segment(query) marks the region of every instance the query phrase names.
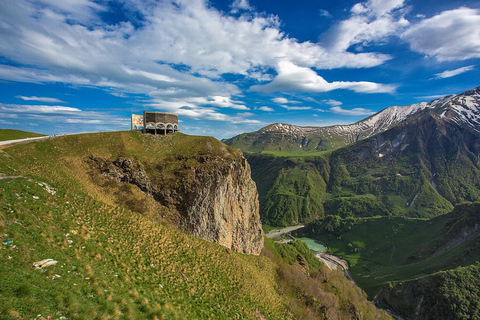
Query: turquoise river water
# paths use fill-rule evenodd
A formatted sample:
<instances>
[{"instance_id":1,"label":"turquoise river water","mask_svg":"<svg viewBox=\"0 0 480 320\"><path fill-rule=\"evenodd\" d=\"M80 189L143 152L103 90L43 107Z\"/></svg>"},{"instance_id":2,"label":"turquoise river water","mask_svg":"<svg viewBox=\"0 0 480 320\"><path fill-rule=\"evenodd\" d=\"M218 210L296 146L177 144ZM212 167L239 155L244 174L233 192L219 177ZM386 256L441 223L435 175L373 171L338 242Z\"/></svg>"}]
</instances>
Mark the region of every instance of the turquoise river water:
<instances>
[{"instance_id":1,"label":"turquoise river water","mask_svg":"<svg viewBox=\"0 0 480 320\"><path fill-rule=\"evenodd\" d=\"M298 238L299 240L303 242L312 250L318 252L325 252L326 250L326 246L322 243L319 241L313 239L307 238Z\"/></svg>"}]
</instances>

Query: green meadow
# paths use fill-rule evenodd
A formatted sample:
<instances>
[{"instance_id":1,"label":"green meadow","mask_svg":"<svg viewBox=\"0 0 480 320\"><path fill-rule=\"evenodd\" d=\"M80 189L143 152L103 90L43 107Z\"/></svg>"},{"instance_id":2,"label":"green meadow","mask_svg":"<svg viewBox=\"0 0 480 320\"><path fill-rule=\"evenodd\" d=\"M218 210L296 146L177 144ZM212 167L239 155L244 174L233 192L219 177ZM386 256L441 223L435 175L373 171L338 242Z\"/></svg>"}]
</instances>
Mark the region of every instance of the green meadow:
<instances>
[{"instance_id":1,"label":"green meadow","mask_svg":"<svg viewBox=\"0 0 480 320\"><path fill-rule=\"evenodd\" d=\"M44 136L44 135L31 132L9 129L0 129L0 141L13 140L26 138L39 137Z\"/></svg>"}]
</instances>

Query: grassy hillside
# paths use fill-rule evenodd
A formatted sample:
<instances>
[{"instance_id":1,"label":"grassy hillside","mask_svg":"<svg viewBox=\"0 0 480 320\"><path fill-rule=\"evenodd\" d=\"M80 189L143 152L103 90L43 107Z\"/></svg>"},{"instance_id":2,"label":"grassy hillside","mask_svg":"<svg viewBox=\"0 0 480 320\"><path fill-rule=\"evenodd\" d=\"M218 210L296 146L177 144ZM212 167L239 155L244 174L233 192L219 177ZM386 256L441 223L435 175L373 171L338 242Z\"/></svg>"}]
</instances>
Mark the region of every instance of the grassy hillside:
<instances>
[{"instance_id":1,"label":"grassy hillside","mask_svg":"<svg viewBox=\"0 0 480 320\"><path fill-rule=\"evenodd\" d=\"M286 134L282 132L272 132L262 130L241 134L232 138L223 140L226 144L244 151L252 153L272 154L278 156L287 156L320 155L324 153L344 146L355 141L355 137L348 135L338 135L325 132L320 132L312 134L303 135L296 135Z\"/></svg>"},{"instance_id":2,"label":"grassy hillside","mask_svg":"<svg viewBox=\"0 0 480 320\"><path fill-rule=\"evenodd\" d=\"M391 318L383 311L377 310L367 301L364 293L350 281L346 279L340 270L331 270L326 267L321 267L319 261L312 253L305 244L300 241L296 241L286 244L275 243L270 239L266 239L264 253L278 264L277 272L279 291L288 303L288 309L294 313L296 319L384 319Z\"/></svg>"},{"instance_id":3,"label":"grassy hillside","mask_svg":"<svg viewBox=\"0 0 480 320\"><path fill-rule=\"evenodd\" d=\"M8 129L0 129L0 141L13 140L27 138L45 136L42 134L18 130Z\"/></svg>"},{"instance_id":4,"label":"grassy hillside","mask_svg":"<svg viewBox=\"0 0 480 320\"><path fill-rule=\"evenodd\" d=\"M2 236L0 295L2 318L32 318L39 314L57 319L63 316L69 319L139 319L143 318L200 319L226 319L245 318L256 319L255 314L261 314L269 318L282 318L287 311L275 288L275 265L267 258L242 255L227 250L220 246L188 236L153 222L144 216L96 201L86 194L71 191L54 183L56 194L51 196L38 179L29 180L21 178L0 180L2 213L0 221ZM53 267L42 270L32 268L33 262L51 257L59 263Z\"/></svg>"},{"instance_id":5,"label":"grassy hillside","mask_svg":"<svg viewBox=\"0 0 480 320\"><path fill-rule=\"evenodd\" d=\"M306 232L327 244L330 253L341 256L348 261L352 274L359 285L363 288L373 297L381 287L391 283L424 277L438 271L452 269L460 265L467 266L480 260L480 230L476 227L480 221L480 203L459 205L452 213L429 220L413 219L407 219L399 217L380 217L357 219L352 218L341 219L337 216L329 216L325 219L313 223L309 225Z\"/></svg>"},{"instance_id":6,"label":"grassy hillside","mask_svg":"<svg viewBox=\"0 0 480 320\"><path fill-rule=\"evenodd\" d=\"M313 220L324 215L323 203L326 197L329 165L327 160L321 157L277 157L269 155L250 154L246 153L246 157L252 167L252 179L256 182L259 195L261 219L263 223L278 226L286 226Z\"/></svg>"},{"instance_id":7,"label":"grassy hillside","mask_svg":"<svg viewBox=\"0 0 480 320\"><path fill-rule=\"evenodd\" d=\"M387 288L385 287L377 297L377 303L394 311L399 315L407 319L476 319L480 318L480 301L478 297L480 294L480 263L475 264L467 267L461 267L443 272L440 272L424 278L395 284Z\"/></svg>"},{"instance_id":8,"label":"grassy hillside","mask_svg":"<svg viewBox=\"0 0 480 320\"><path fill-rule=\"evenodd\" d=\"M7 154L12 155L5 158L6 162L0 164L0 171L15 173L19 171L47 179L53 183L62 182L75 189L83 190L97 199L111 205L118 205L124 208L144 214L154 220L173 226L178 226L178 212L171 206L163 205L151 197L146 196L138 187L132 184L120 184L103 179L96 166L95 161L102 161L106 163L111 163L119 159L131 159L135 165L139 165L145 172L156 176L159 184L164 185L167 190L171 191L190 181L181 181L178 177L188 179L194 167L204 167L209 170L219 163L206 161L200 162L203 158L234 159L241 155L239 151L224 145L214 138L189 136L180 134L160 139L150 135L143 135L137 132L111 132L109 133L96 133L57 137L56 139L28 144L9 148Z\"/></svg>"},{"instance_id":9,"label":"grassy hillside","mask_svg":"<svg viewBox=\"0 0 480 320\"><path fill-rule=\"evenodd\" d=\"M139 205L137 199L144 199L140 191L131 185L122 190L108 186L100 187L89 173L91 167L87 160L91 157L114 160L121 156L142 160L146 163L170 164L166 167L155 167L167 176L192 168L174 160L193 154L224 157L233 156L237 153L212 138L179 135L163 137L154 137L133 132L114 132L61 137L51 140L10 147L0 151L0 240L0 319L48 318L57 319L265 319L315 318L350 319L363 315L367 318L389 318L386 314L379 311L356 289L342 290L346 285L343 276L323 270L302 247L270 247L260 256L241 255L219 245L186 235L169 227L174 222L171 208ZM322 274L317 291L303 291L291 281L299 277L306 283ZM58 261L56 265L42 269L32 268L33 262L48 258ZM299 276L298 261L305 261L309 271ZM112 190L121 190L120 196L111 197Z\"/></svg>"}]
</instances>

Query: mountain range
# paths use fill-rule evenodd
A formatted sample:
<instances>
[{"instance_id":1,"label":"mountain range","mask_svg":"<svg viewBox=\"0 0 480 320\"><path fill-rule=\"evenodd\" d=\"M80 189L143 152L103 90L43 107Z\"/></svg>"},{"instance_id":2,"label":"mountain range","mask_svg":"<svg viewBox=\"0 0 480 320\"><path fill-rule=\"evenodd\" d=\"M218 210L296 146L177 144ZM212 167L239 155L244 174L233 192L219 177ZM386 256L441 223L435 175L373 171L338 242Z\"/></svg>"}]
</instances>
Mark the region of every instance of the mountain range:
<instances>
[{"instance_id":1,"label":"mountain range","mask_svg":"<svg viewBox=\"0 0 480 320\"><path fill-rule=\"evenodd\" d=\"M241 134L230 139L223 140L227 144L239 148L246 152L260 152L269 151L290 152L295 154L304 153L313 153L340 148L389 130L403 122L430 114L441 120L455 123L459 126L472 130L478 133L480 125L480 112L478 107L480 102L480 86L461 94L445 96L432 101L403 106L391 106L365 119L351 125L337 125L322 127L305 126L305 127L281 123L271 124L255 132Z\"/></svg>"},{"instance_id":2,"label":"mountain range","mask_svg":"<svg viewBox=\"0 0 480 320\"><path fill-rule=\"evenodd\" d=\"M231 146L241 148L252 167L252 177L257 184L260 202L260 214L264 223L276 225L289 225L312 220L333 213L343 216L398 215L410 217L431 217L449 212L457 203L480 200L480 86L458 95L450 95L431 101L405 106L393 106L354 124L325 127L302 127L284 124L273 124L252 133L246 133L224 141Z\"/></svg>"}]
</instances>

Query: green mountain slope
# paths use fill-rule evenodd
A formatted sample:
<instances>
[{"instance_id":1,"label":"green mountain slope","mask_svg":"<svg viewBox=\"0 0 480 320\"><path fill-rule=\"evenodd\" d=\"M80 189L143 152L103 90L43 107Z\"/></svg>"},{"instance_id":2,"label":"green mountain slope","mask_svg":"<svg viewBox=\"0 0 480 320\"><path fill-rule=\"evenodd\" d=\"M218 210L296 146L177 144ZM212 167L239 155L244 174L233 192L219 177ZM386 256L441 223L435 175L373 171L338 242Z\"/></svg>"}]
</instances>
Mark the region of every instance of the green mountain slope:
<instances>
[{"instance_id":1,"label":"green mountain slope","mask_svg":"<svg viewBox=\"0 0 480 320\"><path fill-rule=\"evenodd\" d=\"M437 285L433 280L415 280L421 278L429 277L436 272L449 270L462 266L468 266L480 261L480 203L458 205L452 212L429 220L381 217L364 219L342 219L337 216L331 216L309 224L303 232L320 240L327 244L331 253L341 256L349 262L350 270L357 283L369 293L370 297L376 299L396 313L405 316L410 313L409 318L414 318L411 313L420 302L420 297L425 294L428 286ZM400 301L403 297L408 300L409 308L405 309ZM459 287L460 294L470 297L470 293ZM418 291L415 297L411 296L413 289ZM430 307L425 306L427 314Z\"/></svg>"},{"instance_id":2,"label":"green mountain slope","mask_svg":"<svg viewBox=\"0 0 480 320\"><path fill-rule=\"evenodd\" d=\"M328 244L330 252L343 256L348 260L356 280L364 289L385 284L392 281L400 281L430 274L436 271L449 269L461 265L469 265L480 259L480 253L476 250L480 244L478 223L480 219L480 203L458 205L451 213L428 220L384 217L343 220L335 216L329 216L325 219L310 224L308 232Z\"/></svg>"},{"instance_id":3,"label":"green mountain slope","mask_svg":"<svg viewBox=\"0 0 480 320\"><path fill-rule=\"evenodd\" d=\"M252 178L256 183L259 194L260 210L262 221L267 224L281 226L293 225L302 222L307 222L324 215L323 203L327 194L327 186L329 171L329 162L322 157L278 157L270 155L245 153L245 155L252 168Z\"/></svg>"},{"instance_id":4,"label":"green mountain slope","mask_svg":"<svg viewBox=\"0 0 480 320\"><path fill-rule=\"evenodd\" d=\"M18 130L8 129L0 129L0 141L13 140L27 138L44 136L44 135L36 133Z\"/></svg>"},{"instance_id":5,"label":"green mountain slope","mask_svg":"<svg viewBox=\"0 0 480 320\"><path fill-rule=\"evenodd\" d=\"M147 165L153 161L163 165L155 168L170 182L181 181L192 168L204 169L213 163L196 161L206 155L214 158L235 160L238 154L214 139L181 135L162 137L145 136L137 132L114 132L60 137L50 140L5 148L0 151L0 319L50 318L55 319L321 319L327 318L352 319L362 316L371 319L389 319L388 315L376 309L365 296L342 276L312 262L311 255L301 244L284 245L269 244L260 256L239 254L223 246L190 236L177 230L177 210L174 201L165 206L151 202L144 203L146 195L138 186L115 180L105 183L91 165L91 158L115 160L122 157L144 163L147 174L154 168ZM58 261L54 266L35 269L31 264L49 258ZM295 279L315 285L310 288L295 287ZM178 186L173 184L169 188L173 197Z\"/></svg>"},{"instance_id":6,"label":"green mountain slope","mask_svg":"<svg viewBox=\"0 0 480 320\"><path fill-rule=\"evenodd\" d=\"M480 153L478 120L480 95L478 88L460 95L447 97L430 103L402 107L391 107L363 121L351 126L356 130L364 127L376 134L360 136L355 143L318 155L288 156L278 157L278 151L267 155L264 147L261 153L245 153L252 166L252 176L259 189L262 221L275 225L286 225L310 221L325 214L337 214L343 217L385 215L417 217L433 217L451 211L454 205L467 201L480 201ZM282 141L301 136L302 131L297 132L289 127L282 126L293 132L284 131ZM257 132L264 140L268 135L262 131ZM269 140L272 148L276 140ZM379 127L372 130L372 123ZM250 151L249 146L242 151Z\"/></svg>"},{"instance_id":7,"label":"green mountain slope","mask_svg":"<svg viewBox=\"0 0 480 320\"><path fill-rule=\"evenodd\" d=\"M377 296L377 303L392 310L396 310L397 313L406 319L476 319L480 318L479 290L480 286L480 263L466 267L461 267L451 270L437 273L431 276L415 280L399 283L383 289L381 293Z\"/></svg>"}]
</instances>

